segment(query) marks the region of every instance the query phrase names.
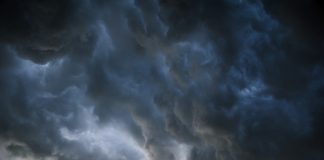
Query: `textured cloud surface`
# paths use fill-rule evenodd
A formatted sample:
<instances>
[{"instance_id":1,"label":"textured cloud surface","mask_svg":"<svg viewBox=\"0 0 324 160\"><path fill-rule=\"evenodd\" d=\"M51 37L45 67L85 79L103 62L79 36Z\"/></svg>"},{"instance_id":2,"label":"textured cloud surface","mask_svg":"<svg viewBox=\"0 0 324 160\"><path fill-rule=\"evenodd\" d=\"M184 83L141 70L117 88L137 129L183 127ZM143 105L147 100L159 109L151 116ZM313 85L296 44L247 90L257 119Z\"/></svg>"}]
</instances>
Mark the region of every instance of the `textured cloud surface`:
<instances>
[{"instance_id":1,"label":"textured cloud surface","mask_svg":"<svg viewBox=\"0 0 324 160\"><path fill-rule=\"evenodd\" d=\"M314 0L307 1L239 0L136 0L5 0L0 3L0 160L320 160L324 159L324 100L324 57L323 16L320 3Z\"/></svg>"}]
</instances>

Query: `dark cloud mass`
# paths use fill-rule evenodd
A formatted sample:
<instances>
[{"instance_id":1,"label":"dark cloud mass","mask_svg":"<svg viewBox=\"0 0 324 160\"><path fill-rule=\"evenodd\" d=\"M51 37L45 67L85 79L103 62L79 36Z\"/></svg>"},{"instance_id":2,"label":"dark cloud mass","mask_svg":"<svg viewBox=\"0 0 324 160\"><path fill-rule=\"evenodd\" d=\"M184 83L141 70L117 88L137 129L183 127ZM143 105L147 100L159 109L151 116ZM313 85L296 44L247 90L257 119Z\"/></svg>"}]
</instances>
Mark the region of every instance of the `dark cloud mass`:
<instances>
[{"instance_id":1,"label":"dark cloud mass","mask_svg":"<svg viewBox=\"0 0 324 160\"><path fill-rule=\"evenodd\" d=\"M1 0L0 6L0 160L324 160L324 154L324 75L324 17L320 0L199 0L24 0Z\"/></svg>"}]
</instances>

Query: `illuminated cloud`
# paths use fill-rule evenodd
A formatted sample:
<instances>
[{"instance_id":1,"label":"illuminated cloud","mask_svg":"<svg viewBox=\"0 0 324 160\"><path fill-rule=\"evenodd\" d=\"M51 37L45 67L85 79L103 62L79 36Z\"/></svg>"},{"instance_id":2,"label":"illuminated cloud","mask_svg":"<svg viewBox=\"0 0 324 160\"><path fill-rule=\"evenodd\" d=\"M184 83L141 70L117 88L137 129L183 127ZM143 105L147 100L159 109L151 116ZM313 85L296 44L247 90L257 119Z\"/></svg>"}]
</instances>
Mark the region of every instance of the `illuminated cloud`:
<instances>
[{"instance_id":1,"label":"illuminated cloud","mask_svg":"<svg viewBox=\"0 0 324 160\"><path fill-rule=\"evenodd\" d=\"M324 91L323 42L323 15L317 1L263 0L146 0L59 0L29 1L2 0L0 6L0 159L19 160L206 160L210 159L233 160L319 160L324 158L323 122L324 104L322 99Z\"/></svg>"}]
</instances>

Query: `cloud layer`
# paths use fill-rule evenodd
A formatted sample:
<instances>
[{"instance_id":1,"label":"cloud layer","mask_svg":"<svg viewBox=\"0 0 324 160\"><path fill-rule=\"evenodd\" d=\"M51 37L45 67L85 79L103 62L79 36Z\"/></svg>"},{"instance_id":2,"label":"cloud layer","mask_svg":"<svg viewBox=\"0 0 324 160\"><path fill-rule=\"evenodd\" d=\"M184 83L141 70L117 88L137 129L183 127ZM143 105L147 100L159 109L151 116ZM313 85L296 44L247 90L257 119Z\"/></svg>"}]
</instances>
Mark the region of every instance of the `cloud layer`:
<instances>
[{"instance_id":1,"label":"cloud layer","mask_svg":"<svg viewBox=\"0 0 324 160\"><path fill-rule=\"evenodd\" d=\"M22 2L17 0L0 1L0 53L0 159L27 160L167 160L204 160L209 159L232 160L319 160L324 158L323 121L324 70L323 61L324 42L322 32L323 20L316 17L323 17L317 1L303 2L298 0L293 7L290 1L244 0L204 0L200 1L170 0L121 0L117 1L103 0L47 0L43 1L31 0Z\"/></svg>"}]
</instances>

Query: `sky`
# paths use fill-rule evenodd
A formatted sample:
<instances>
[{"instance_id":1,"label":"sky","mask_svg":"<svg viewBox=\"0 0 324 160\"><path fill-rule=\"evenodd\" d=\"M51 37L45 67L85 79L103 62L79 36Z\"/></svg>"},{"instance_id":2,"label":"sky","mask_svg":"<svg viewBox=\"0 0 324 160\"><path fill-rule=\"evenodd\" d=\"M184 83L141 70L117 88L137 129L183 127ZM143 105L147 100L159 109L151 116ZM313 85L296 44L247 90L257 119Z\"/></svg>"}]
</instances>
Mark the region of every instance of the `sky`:
<instances>
[{"instance_id":1,"label":"sky","mask_svg":"<svg viewBox=\"0 0 324 160\"><path fill-rule=\"evenodd\" d=\"M0 5L0 160L324 160L324 16L320 0L139 0L1 0Z\"/></svg>"}]
</instances>

